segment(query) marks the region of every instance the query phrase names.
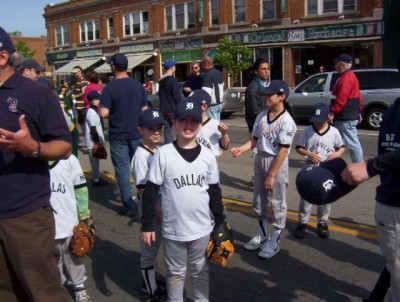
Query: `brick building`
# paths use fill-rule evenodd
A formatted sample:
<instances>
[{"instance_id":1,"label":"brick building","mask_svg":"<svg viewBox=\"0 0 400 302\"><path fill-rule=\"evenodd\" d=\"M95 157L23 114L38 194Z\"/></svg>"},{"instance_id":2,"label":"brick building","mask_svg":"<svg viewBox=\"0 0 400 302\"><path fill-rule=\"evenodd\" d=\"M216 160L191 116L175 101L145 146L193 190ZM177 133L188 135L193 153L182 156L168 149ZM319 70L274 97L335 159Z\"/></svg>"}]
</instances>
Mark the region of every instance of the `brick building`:
<instances>
[{"instance_id":1,"label":"brick building","mask_svg":"<svg viewBox=\"0 0 400 302\"><path fill-rule=\"evenodd\" d=\"M46 68L46 73L50 71L51 67L47 65L46 57L47 43L47 39L44 37L35 37L15 36L11 36L14 45L21 41L25 42L28 47L32 50L36 52L35 53L32 58L36 60L39 64L40 65Z\"/></svg>"},{"instance_id":2,"label":"brick building","mask_svg":"<svg viewBox=\"0 0 400 302\"><path fill-rule=\"evenodd\" d=\"M73 0L46 6L44 15L48 34L48 43L47 60L58 76L68 75L73 67L78 65L87 70L94 69L100 72L109 72L109 67L104 65L105 59L117 52L124 52L128 57L133 76L144 82L149 75L156 82L162 74L161 63L168 58L173 58L179 62L176 75L181 82L189 73L190 62L201 59L204 54L214 54L218 39L225 36L241 41L253 51L253 58L266 57L270 60L272 78L283 78L291 87L309 75L317 72L320 65L324 65L327 70L333 70L332 59L344 52L352 54L354 58L354 67L381 67L383 63L382 55L384 30L382 0L219 0L167 0L163 1L93 0ZM240 80L234 86L243 87L247 85L250 76L248 72L243 72Z\"/></svg>"}]
</instances>

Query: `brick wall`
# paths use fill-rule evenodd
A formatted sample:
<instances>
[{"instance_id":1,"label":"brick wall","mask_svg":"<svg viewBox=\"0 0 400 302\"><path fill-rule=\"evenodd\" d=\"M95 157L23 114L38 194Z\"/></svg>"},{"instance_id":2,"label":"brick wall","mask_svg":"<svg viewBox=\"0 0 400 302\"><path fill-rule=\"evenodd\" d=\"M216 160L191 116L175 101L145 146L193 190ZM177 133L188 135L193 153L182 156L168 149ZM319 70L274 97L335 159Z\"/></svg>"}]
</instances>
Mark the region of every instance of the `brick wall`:
<instances>
[{"instance_id":1,"label":"brick wall","mask_svg":"<svg viewBox=\"0 0 400 302\"><path fill-rule=\"evenodd\" d=\"M47 68L48 66L46 61L46 57L45 53L47 49L47 38L45 37L41 37L37 38L33 37L13 36L11 38L14 44L14 45L20 41L24 41L26 44L30 49L35 51L35 53L33 57L39 64L40 65Z\"/></svg>"}]
</instances>

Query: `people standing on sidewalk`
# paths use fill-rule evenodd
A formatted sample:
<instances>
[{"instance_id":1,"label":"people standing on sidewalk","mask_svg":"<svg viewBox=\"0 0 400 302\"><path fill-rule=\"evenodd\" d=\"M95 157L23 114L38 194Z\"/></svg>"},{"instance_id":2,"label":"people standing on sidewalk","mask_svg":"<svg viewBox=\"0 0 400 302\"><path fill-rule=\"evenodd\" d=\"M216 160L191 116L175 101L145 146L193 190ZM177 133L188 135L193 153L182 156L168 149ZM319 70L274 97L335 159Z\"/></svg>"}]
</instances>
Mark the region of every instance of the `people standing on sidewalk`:
<instances>
[{"instance_id":1,"label":"people standing on sidewalk","mask_svg":"<svg viewBox=\"0 0 400 302\"><path fill-rule=\"evenodd\" d=\"M198 62L192 62L191 65L191 74L188 76L183 85L183 95L186 97L190 96L189 95L192 91L201 89L203 84L203 78L201 74L200 63Z\"/></svg>"},{"instance_id":2,"label":"people standing on sidewalk","mask_svg":"<svg viewBox=\"0 0 400 302\"><path fill-rule=\"evenodd\" d=\"M100 111L101 117L105 118L109 118L109 130L110 150L112 162L116 173L116 178L122 199L123 205L119 212L121 215L125 215L133 217L137 215L137 205L132 198L132 193L130 179L130 164L137 147L142 139L141 134L137 131L139 117L141 112L147 109L147 101L145 89L140 82L130 77L127 72L128 64L128 59L123 53L116 53L107 61L110 66L115 78L105 86L101 96Z\"/></svg>"},{"instance_id":3,"label":"people standing on sidewalk","mask_svg":"<svg viewBox=\"0 0 400 302\"><path fill-rule=\"evenodd\" d=\"M287 213L286 194L289 178L288 156L296 130L296 125L289 113L285 110L284 103L289 93L289 89L286 83L281 80L273 80L268 87L260 91L266 98L265 104L267 109L261 112L257 117L253 128L252 139L239 147L232 148L231 152L234 158L238 157L243 153L257 147L258 149L255 159L254 166L254 186L253 209L257 216L259 231L249 242L244 245L244 248L248 250L255 250L260 249L258 256L264 258L270 258L276 255L280 250L280 235L285 226ZM271 202L274 218L271 233L268 232L267 207Z\"/></svg>"},{"instance_id":4,"label":"people standing on sidewalk","mask_svg":"<svg viewBox=\"0 0 400 302\"><path fill-rule=\"evenodd\" d=\"M331 110L330 121L335 123L335 127L339 130L346 144L346 146L349 151L352 162L357 163L363 161L363 150L358 137L357 126L362 122L362 97L359 88L359 82L355 74L351 69L352 65L352 57L347 54L341 54L340 56L334 59L336 71L341 75L336 82L332 90L332 96L330 110Z\"/></svg>"},{"instance_id":5,"label":"people standing on sidewalk","mask_svg":"<svg viewBox=\"0 0 400 302\"><path fill-rule=\"evenodd\" d=\"M77 66L73 68L73 72L75 79L73 94L71 96L75 109L76 113L77 121L81 128L81 133L84 134L85 124L86 106L85 101L83 97L85 90L86 86L89 84L84 77L82 67ZM79 146L84 146L85 144L83 141Z\"/></svg>"}]
</instances>

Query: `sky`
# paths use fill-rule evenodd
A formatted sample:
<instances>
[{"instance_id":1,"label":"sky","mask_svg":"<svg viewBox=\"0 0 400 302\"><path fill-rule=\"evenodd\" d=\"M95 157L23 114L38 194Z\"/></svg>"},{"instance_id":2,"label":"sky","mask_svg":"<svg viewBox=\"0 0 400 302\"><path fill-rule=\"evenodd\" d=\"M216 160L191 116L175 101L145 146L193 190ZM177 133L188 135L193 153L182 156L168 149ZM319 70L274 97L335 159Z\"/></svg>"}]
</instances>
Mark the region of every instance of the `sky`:
<instances>
[{"instance_id":1,"label":"sky","mask_svg":"<svg viewBox=\"0 0 400 302\"><path fill-rule=\"evenodd\" d=\"M66 0L0 0L0 25L6 32L21 31L23 36L34 37L47 36L47 32L45 26L45 21L43 17L44 11L44 7L48 4L52 3L54 4L68 1ZM5 1L8 4L4 5Z\"/></svg>"}]
</instances>

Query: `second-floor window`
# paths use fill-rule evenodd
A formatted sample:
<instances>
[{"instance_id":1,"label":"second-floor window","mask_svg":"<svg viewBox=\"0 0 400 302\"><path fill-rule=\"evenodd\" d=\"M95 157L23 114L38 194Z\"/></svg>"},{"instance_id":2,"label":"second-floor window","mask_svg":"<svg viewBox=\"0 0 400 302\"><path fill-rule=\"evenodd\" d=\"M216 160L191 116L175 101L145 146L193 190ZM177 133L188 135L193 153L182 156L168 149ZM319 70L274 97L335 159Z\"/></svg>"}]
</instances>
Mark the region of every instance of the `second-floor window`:
<instances>
[{"instance_id":1,"label":"second-floor window","mask_svg":"<svg viewBox=\"0 0 400 302\"><path fill-rule=\"evenodd\" d=\"M109 17L107 21L108 29L108 38L114 38L114 25L113 18L111 17Z\"/></svg>"},{"instance_id":2,"label":"second-floor window","mask_svg":"<svg viewBox=\"0 0 400 302\"><path fill-rule=\"evenodd\" d=\"M61 46L70 44L69 43L69 30L68 25L64 25L62 26L58 26L55 28L56 38L56 46Z\"/></svg>"},{"instance_id":3,"label":"second-floor window","mask_svg":"<svg viewBox=\"0 0 400 302\"><path fill-rule=\"evenodd\" d=\"M263 20L274 19L275 17L275 0L263 0L262 3L262 18Z\"/></svg>"},{"instance_id":4,"label":"second-floor window","mask_svg":"<svg viewBox=\"0 0 400 302\"><path fill-rule=\"evenodd\" d=\"M211 22L211 26L214 26L219 25L219 0L211 0L210 2Z\"/></svg>"},{"instance_id":5,"label":"second-floor window","mask_svg":"<svg viewBox=\"0 0 400 302\"><path fill-rule=\"evenodd\" d=\"M235 0L234 3L234 16L235 20L234 21L235 23L244 22L246 21L246 0Z\"/></svg>"},{"instance_id":6,"label":"second-floor window","mask_svg":"<svg viewBox=\"0 0 400 302\"><path fill-rule=\"evenodd\" d=\"M165 7L166 23L166 30L168 31L181 30L191 28L195 28L195 19L194 2L189 2L167 6Z\"/></svg>"},{"instance_id":7,"label":"second-floor window","mask_svg":"<svg viewBox=\"0 0 400 302\"><path fill-rule=\"evenodd\" d=\"M89 21L81 22L80 27L81 43L89 42L98 40L100 39L100 35L99 24L98 20L91 20Z\"/></svg>"},{"instance_id":8,"label":"second-floor window","mask_svg":"<svg viewBox=\"0 0 400 302\"><path fill-rule=\"evenodd\" d=\"M321 15L327 13L340 13L348 11L355 11L356 7L356 0L307 0L307 14L310 15Z\"/></svg>"},{"instance_id":9,"label":"second-floor window","mask_svg":"<svg viewBox=\"0 0 400 302\"><path fill-rule=\"evenodd\" d=\"M148 12L146 11L135 11L137 12L132 12L128 14L125 14L123 19L124 21L124 36L141 35L148 34L149 32L149 23Z\"/></svg>"}]
</instances>

